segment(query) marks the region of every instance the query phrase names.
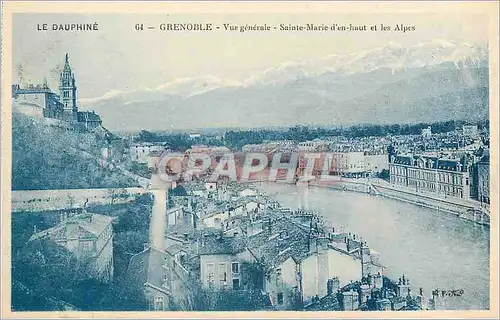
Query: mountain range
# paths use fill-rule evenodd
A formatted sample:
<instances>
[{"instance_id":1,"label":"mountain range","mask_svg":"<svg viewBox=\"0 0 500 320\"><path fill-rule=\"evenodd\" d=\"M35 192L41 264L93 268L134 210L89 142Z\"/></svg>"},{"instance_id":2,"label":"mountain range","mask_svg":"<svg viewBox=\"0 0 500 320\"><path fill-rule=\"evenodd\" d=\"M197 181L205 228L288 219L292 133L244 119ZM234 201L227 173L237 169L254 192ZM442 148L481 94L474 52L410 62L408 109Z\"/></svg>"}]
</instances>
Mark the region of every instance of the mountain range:
<instances>
[{"instance_id":1,"label":"mountain range","mask_svg":"<svg viewBox=\"0 0 500 320\"><path fill-rule=\"evenodd\" d=\"M302 124L326 125L330 124L427 122L453 119L475 121L488 118L489 110L489 84L488 51L486 47L475 44L436 40L407 47L393 43L372 50L344 55L331 55L322 58L292 61L266 70L241 81L228 80L206 75L194 78L182 78L160 85L154 89L126 91L112 91L101 97L80 100L81 108L95 111L100 114L106 127L112 130L159 130L219 127L255 127Z\"/></svg>"}]
</instances>

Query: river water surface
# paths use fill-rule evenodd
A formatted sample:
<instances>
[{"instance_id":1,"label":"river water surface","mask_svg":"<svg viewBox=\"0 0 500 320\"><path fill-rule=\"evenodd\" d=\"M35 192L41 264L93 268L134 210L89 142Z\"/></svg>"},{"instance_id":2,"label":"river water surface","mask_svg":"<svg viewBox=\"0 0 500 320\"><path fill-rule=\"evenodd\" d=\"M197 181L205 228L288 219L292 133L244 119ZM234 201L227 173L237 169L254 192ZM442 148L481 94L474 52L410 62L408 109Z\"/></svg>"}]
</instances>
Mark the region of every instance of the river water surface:
<instances>
[{"instance_id":1,"label":"river water surface","mask_svg":"<svg viewBox=\"0 0 500 320\"><path fill-rule=\"evenodd\" d=\"M465 309L476 310L489 308L489 228L460 219L453 215L391 199L359 193L353 193L317 187L306 188L285 184L261 183L260 188L283 205L291 208L304 207L322 213L325 218L338 226L344 226L346 232L353 232L367 241L368 245L380 253L380 261L388 267L386 275L395 280L404 274L408 277L414 293L418 292L418 288L422 287L428 298L434 289L445 290L463 289L465 293L460 297L450 297L445 299L446 309Z\"/></svg>"}]
</instances>

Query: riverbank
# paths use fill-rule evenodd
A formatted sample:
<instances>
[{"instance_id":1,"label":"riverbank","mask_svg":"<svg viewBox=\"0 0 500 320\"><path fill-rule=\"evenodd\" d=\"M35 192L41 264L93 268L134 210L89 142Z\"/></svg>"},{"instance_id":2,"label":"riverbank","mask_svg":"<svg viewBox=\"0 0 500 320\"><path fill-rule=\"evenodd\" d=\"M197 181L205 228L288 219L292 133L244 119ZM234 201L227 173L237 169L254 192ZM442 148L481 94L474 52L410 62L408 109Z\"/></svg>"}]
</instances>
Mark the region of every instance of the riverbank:
<instances>
[{"instance_id":1,"label":"riverbank","mask_svg":"<svg viewBox=\"0 0 500 320\"><path fill-rule=\"evenodd\" d=\"M348 179L337 177L333 177L316 181L309 182L310 186L325 188L336 190L370 194L389 198L409 203L454 215L462 219L470 221L478 224L490 226L489 207L471 200L448 197L443 197L436 194L423 191L418 192L409 188L398 186L394 186L384 180L378 179Z\"/></svg>"}]
</instances>

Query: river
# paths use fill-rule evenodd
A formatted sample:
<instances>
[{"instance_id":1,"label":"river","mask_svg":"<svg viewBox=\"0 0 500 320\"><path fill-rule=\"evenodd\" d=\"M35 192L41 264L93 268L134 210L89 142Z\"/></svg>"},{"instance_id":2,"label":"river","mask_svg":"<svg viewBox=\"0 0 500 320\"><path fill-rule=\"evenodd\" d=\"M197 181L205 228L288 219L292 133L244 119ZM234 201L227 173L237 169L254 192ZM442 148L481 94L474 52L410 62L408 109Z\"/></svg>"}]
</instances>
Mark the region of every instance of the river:
<instances>
[{"instance_id":1,"label":"river","mask_svg":"<svg viewBox=\"0 0 500 320\"><path fill-rule=\"evenodd\" d=\"M403 273L409 279L413 293L418 293L418 288L422 287L426 296L430 297L433 289L447 290L464 289L464 294L460 297L447 297L445 301L446 309L459 310L484 310L489 308L489 228L460 219L453 215L395 200L366 194L348 192L316 187L305 188L287 184L279 184L261 183L260 188L283 205L292 208L303 207L322 213L324 217L335 225L345 227L345 231L355 233L367 241L368 245L380 253L380 261L388 267L386 275L393 279L398 279Z\"/></svg>"}]
</instances>

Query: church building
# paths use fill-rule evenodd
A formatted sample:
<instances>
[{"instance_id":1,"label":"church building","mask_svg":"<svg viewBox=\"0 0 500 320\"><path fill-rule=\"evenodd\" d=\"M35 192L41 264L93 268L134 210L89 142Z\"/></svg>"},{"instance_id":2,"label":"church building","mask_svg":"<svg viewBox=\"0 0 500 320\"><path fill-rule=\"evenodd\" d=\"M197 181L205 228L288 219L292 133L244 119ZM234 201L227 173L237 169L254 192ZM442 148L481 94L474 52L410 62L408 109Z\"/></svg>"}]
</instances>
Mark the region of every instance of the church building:
<instances>
[{"instance_id":1,"label":"church building","mask_svg":"<svg viewBox=\"0 0 500 320\"><path fill-rule=\"evenodd\" d=\"M46 82L43 86L39 85L28 85L27 88L23 88L19 85L12 85L12 91L13 111L25 114L31 117L46 118L51 118L66 122L83 130L92 131L102 125L102 121L99 115L92 111L78 111L77 98L77 88L74 74L70 66L68 54L66 54L65 59L64 66L60 76L59 96L52 92Z\"/></svg>"},{"instance_id":2,"label":"church building","mask_svg":"<svg viewBox=\"0 0 500 320\"><path fill-rule=\"evenodd\" d=\"M61 73L59 91L60 89L60 99L63 105L63 120L70 122L78 122L78 109L76 101L76 95L77 89L74 75L71 69L68 58L68 54L66 54L65 59L65 63L63 71Z\"/></svg>"}]
</instances>

